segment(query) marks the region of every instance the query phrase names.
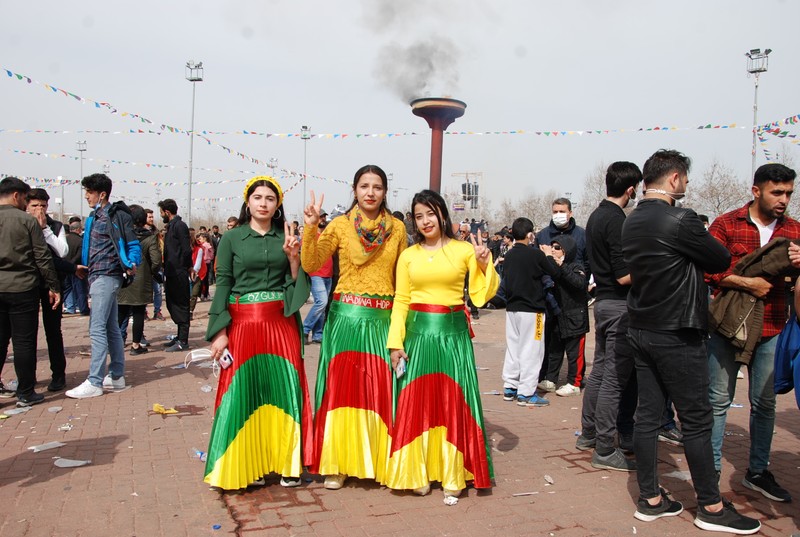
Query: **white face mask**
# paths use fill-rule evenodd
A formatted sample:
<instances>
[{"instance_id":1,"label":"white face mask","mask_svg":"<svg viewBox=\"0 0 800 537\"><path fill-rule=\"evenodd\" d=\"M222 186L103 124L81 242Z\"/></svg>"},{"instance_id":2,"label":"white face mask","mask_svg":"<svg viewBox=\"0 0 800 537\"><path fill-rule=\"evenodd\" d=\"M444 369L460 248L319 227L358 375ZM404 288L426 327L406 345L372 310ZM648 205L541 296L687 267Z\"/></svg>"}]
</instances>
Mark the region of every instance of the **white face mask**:
<instances>
[{"instance_id":1,"label":"white face mask","mask_svg":"<svg viewBox=\"0 0 800 537\"><path fill-rule=\"evenodd\" d=\"M556 213L552 215L552 220L555 226L559 228L563 228L568 224L569 220L567 213Z\"/></svg>"},{"instance_id":2,"label":"white face mask","mask_svg":"<svg viewBox=\"0 0 800 537\"><path fill-rule=\"evenodd\" d=\"M673 201L673 205L676 207L682 207L682 200L686 197L686 192L680 193L668 192L662 189L648 189L644 191L645 194L650 193L654 193L669 196Z\"/></svg>"}]
</instances>

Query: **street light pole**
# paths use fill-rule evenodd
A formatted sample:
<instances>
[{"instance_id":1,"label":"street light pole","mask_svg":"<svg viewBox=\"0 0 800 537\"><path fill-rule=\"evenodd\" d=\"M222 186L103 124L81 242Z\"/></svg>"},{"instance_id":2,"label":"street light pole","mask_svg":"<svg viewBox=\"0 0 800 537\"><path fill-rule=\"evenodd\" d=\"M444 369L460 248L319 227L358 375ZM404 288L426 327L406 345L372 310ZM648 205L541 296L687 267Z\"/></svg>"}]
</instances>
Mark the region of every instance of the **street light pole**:
<instances>
[{"instance_id":1,"label":"street light pole","mask_svg":"<svg viewBox=\"0 0 800 537\"><path fill-rule=\"evenodd\" d=\"M64 183L62 176L56 176L60 184L61 188L60 211L60 221L63 225L64 221L64 204L65 200Z\"/></svg>"},{"instance_id":2,"label":"street light pole","mask_svg":"<svg viewBox=\"0 0 800 537\"><path fill-rule=\"evenodd\" d=\"M194 118L195 114L196 83L203 81L203 63L190 60L186 63L185 77L188 81L192 82L192 107L191 116L190 139L189 171L188 180L187 220L187 223L191 224L192 216L192 185L193 163Z\"/></svg>"},{"instance_id":3,"label":"street light pole","mask_svg":"<svg viewBox=\"0 0 800 537\"><path fill-rule=\"evenodd\" d=\"M270 172L272 177L274 178L275 176L275 169L277 168L278 164L278 159L274 157L270 157L268 160L268 167L270 168L271 172Z\"/></svg>"},{"instance_id":4,"label":"street light pole","mask_svg":"<svg viewBox=\"0 0 800 537\"><path fill-rule=\"evenodd\" d=\"M758 124L757 120L759 77L760 73L768 71L768 56L772 51L772 49L767 49L763 52L759 49L752 49L744 55L748 58L747 63L747 72L754 75L755 89L754 94L753 117L751 168L751 177L754 176L756 168L756 151Z\"/></svg>"},{"instance_id":5,"label":"street light pole","mask_svg":"<svg viewBox=\"0 0 800 537\"><path fill-rule=\"evenodd\" d=\"M309 127L305 125L301 127L301 138L304 143L304 151L303 184L303 204L302 209L304 210L306 206L307 178L307 143L310 136L310 131Z\"/></svg>"},{"instance_id":6,"label":"street light pole","mask_svg":"<svg viewBox=\"0 0 800 537\"><path fill-rule=\"evenodd\" d=\"M77 150L80 154L80 174L78 183L79 191L79 201L80 213L81 221L83 221L83 207L84 207L81 182L83 178L83 165L84 153L87 149L86 140L82 141L77 141Z\"/></svg>"}]
</instances>

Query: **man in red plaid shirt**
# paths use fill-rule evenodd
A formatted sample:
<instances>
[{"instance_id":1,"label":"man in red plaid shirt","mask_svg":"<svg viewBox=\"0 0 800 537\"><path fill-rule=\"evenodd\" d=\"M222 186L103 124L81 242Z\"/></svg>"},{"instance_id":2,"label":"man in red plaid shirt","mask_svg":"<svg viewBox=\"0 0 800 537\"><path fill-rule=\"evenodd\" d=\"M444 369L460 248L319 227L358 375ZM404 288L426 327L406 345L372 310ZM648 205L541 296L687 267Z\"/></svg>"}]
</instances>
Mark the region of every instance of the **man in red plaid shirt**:
<instances>
[{"instance_id":1,"label":"man in red plaid shirt","mask_svg":"<svg viewBox=\"0 0 800 537\"><path fill-rule=\"evenodd\" d=\"M708 231L730 251L732 260L727 272L706 275L706 281L713 287L741 289L764 301L765 308L762 334L749 362L750 433L751 443L748 470L742 482L745 487L758 491L771 500L782 502L792 501L790 494L778 484L768 469L774 426L776 398L773 386L774 357L777 338L787 320L785 299L787 294L783 276L769 280L759 277L744 277L733 274L733 269L740 259L777 237L800 238L800 223L785 215L793 191L796 172L784 165L775 163L761 166L755 173L752 189L754 199L743 207L717 217ZM735 362L736 349L723 337L714 331L708 345L710 384L710 397L714 418L711 440L716 470L720 472L723 439L727 412L734 397L739 363ZM799 260L792 263L800 268Z\"/></svg>"}]
</instances>

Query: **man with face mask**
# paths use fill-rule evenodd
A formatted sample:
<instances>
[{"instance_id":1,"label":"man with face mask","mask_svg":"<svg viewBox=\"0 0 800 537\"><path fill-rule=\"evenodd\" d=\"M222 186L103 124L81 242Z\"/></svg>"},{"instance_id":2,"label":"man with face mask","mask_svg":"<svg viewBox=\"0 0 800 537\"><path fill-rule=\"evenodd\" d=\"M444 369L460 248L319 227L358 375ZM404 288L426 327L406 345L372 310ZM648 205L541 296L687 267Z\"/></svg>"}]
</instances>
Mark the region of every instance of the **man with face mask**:
<instances>
[{"instance_id":1,"label":"man with face mask","mask_svg":"<svg viewBox=\"0 0 800 537\"><path fill-rule=\"evenodd\" d=\"M746 487L759 492L773 501L791 502L791 495L777 483L768 468L774 430L776 397L773 386L774 358L777 339L787 320L786 296L787 289L782 276L769 278L740 276L734 273L734 268L740 259L778 237L800 239L800 223L785 214L793 191L796 172L780 163L762 165L755 172L752 190L754 199L743 207L722 215L715 219L708 231L731 253L731 264L724 272L706 275L706 281L719 289L741 290L764 302L763 323L759 340L747 363L750 400L750 445L749 466L742 483ZM708 346L709 369L711 377L710 396L714 419L711 439L716 470L720 471L726 415L735 395L737 371L746 358L737 354L737 350L718 330L711 334Z\"/></svg>"},{"instance_id":2,"label":"man with face mask","mask_svg":"<svg viewBox=\"0 0 800 537\"><path fill-rule=\"evenodd\" d=\"M587 246L589 263L596 282L596 300L594 304L595 334L595 353L592 369L584 387L582 414L582 433L576 441L576 448L580 450L595 449L591 464L597 468L631 472L636 469L634 461L626 458L622 452L632 450L633 415L636 405L635 381L631 385L631 378L634 373L634 357L627 340L628 319L627 300L631 279L628 267L622 256L622 227L626 218L624 210L635 198L642 174L637 165L629 162L615 162L609 166L605 179L607 196L591 214L587 223ZM620 448L615 448L614 441L618 432L620 440Z\"/></svg>"}]
</instances>

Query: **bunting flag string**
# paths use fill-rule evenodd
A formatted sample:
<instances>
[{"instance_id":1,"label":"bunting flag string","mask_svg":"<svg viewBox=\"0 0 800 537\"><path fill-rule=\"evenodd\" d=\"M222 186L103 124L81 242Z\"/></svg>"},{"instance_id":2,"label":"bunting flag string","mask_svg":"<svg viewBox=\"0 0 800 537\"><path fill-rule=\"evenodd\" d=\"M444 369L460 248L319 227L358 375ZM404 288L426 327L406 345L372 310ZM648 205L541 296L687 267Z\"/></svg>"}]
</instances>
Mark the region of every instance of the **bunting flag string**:
<instances>
[{"instance_id":1,"label":"bunting flag string","mask_svg":"<svg viewBox=\"0 0 800 537\"><path fill-rule=\"evenodd\" d=\"M188 169L189 166L116 160L117 159L86 158L85 161L120 165L143 166L154 169ZM22 155L35 156L49 158L67 159L77 161L81 157L59 153L51 153L13 149L5 149L5 151ZM193 170L227 173L234 173L245 174L251 176L262 173L261 171L243 170L229 170L217 168L193 167ZM350 185L350 182L340 179L335 179L313 175L308 175L308 179L314 179L324 181ZM302 177L303 173L285 169L279 169L281 177ZM203 181L192 181L192 184L219 184L247 180L246 178L241 180Z\"/></svg>"}]
</instances>

